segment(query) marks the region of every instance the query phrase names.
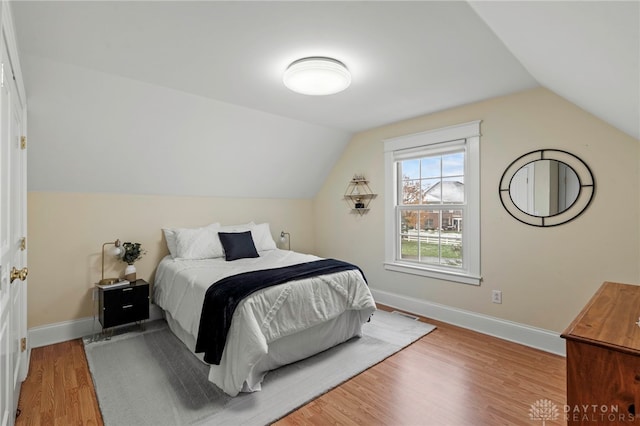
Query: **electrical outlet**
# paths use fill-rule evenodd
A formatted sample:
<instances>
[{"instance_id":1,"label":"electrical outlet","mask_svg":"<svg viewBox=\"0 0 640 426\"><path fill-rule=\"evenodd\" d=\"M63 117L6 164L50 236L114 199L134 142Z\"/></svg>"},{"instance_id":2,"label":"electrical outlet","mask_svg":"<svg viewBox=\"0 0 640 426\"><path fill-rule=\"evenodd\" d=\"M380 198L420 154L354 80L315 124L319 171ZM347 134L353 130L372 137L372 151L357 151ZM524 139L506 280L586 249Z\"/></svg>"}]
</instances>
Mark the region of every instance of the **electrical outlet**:
<instances>
[{"instance_id":1,"label":"electrical outlet","mask_svg":"<svg viewBox=\"0 0 640 426\"><path fill-rule=\"evenodd\" d=\"M502 292L499 290L492 290L492 302L494 303L501 304L502 302Z\"/></svg>"}]
</instances>

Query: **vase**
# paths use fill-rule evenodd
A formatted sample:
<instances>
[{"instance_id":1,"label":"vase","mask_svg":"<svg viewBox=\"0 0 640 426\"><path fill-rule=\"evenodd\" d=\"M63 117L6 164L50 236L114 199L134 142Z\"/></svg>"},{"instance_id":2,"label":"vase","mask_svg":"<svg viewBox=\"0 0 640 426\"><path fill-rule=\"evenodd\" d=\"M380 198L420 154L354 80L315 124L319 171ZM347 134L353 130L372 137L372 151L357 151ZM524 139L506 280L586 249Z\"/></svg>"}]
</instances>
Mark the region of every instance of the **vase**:
<instances>
[{"instance_id":1,"label":"vase","mask_svg":"<svg viewBox=\"0 0 640 426\"><path fill-rule=\"evenodd\" d=\"M134 265L129 263L125 269L125 273L124 278L132 283L137 280L136 279L136 269Z\"/></svg>"}]
</instances>

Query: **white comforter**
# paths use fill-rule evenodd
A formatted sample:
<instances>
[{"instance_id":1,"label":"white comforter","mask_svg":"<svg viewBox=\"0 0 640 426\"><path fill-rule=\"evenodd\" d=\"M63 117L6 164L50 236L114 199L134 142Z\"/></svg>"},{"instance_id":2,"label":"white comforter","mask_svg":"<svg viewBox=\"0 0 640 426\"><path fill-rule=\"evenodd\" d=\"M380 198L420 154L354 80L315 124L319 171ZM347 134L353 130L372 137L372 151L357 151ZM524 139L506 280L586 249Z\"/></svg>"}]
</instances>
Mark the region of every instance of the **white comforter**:
<instances>
[{"instance_id":1,"label":"white comforter","mask_svg":"<svg viewBox=\"0 0 640 426\"><path fill-rule=\"evenodd\" d=\"M361 324L365 322L375 309L375 303L368 288L359 271L351 270L298 281L294 284L285 283L256 292L239 304L234 314L220 365L211 367L209 378L231 396L235 396L242 390L259 390L261 378L257 383L246 383L247 378L251 376L252 370L268 352L268 344L282 337L289 336L335 318L348 310L359 311ZM206 291L211 284L225 277L248 271L286 266L321 259L315 256L280 250L260 251L260 258L240 259L229 263L222 258L201 260L179 260L166 256L158 266L154 284L154 302L165 310L184 330L197 340L201 310Z\"/></svg>"}]
</instances>

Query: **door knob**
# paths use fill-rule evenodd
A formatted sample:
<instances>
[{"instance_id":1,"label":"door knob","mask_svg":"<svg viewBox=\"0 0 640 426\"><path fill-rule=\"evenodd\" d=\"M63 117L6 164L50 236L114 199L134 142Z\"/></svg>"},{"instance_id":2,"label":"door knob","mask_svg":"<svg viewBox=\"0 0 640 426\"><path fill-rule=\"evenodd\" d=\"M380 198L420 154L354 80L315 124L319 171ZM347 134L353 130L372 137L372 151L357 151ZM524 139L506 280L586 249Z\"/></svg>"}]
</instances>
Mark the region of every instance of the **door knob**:
<instances>
[{"instance_id":1,"label":"door knob","mask_svg":"<svg viewBox=\"0 0 640 426\"><path fill-rule=\"evenodd\" d=\"M16 279L23 281L27 278L28 273L28 269L29 268L25 267L20 270L19 270L14 267L12 267L12 269L10 273L10 282L12 282Z\"/></svg>"}]
</instances>

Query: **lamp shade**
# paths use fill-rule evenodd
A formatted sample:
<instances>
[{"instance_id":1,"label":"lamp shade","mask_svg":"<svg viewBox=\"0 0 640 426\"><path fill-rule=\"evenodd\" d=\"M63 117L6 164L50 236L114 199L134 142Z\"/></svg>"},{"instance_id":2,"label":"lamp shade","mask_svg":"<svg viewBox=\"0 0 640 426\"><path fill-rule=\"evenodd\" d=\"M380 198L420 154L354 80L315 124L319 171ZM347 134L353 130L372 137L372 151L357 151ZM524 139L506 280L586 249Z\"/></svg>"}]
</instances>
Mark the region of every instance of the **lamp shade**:
<instances>
[{"instance_id":1,"label":"lamp shade","mask_svg":"<svg viewBox=\"0 0 640 426\"><path fill-rule=\"evenodd\" d=\"M351 75L349 71L343 63L335 59L324 57L307 57L293 62L286 70L283 77L283 81L286 87L295 92L307 95L328 95L337 93L346 89L351 84Z\"/></svg>"}]
</instances>

